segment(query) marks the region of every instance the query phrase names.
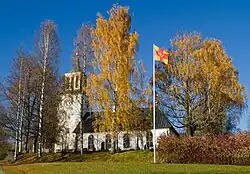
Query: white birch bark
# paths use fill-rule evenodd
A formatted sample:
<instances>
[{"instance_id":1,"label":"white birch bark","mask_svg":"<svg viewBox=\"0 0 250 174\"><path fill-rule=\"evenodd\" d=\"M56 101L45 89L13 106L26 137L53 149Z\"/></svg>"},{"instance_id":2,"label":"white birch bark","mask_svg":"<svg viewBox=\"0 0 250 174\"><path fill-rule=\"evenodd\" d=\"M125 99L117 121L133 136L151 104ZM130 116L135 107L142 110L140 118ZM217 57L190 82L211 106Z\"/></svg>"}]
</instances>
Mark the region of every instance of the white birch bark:
<instances>
[{"instance_id":1,"label":"white birch bark","mask_svg":"<svg viewBox=\"0 0 250 174\"><path fill-rule=\"evenodd\" d=\"M23 59L21 59L21 63L20 67L18 87L18 96L17 109L17 113L16 115L17 125L15 126L19 127L20 121L19 118L20 118L21 102L21 96L22 80L22 72L23 66L22 68L23 64ZM17 154L19 141L19 128L16 131L15 140L16 138L15 147L14 156L14 160L18 159L17 158Z\"/></svg>"},{"instance_id":2,"label":"white birch bark","mask_svg":"<svg viewBox=\"0 0 250 174\"><path fill-rule=\"evenodd\" d=\"M41 141L42 137L41 136L42 120L43 116L42 113L43 111L44 97L45 86L46 76L47 63L49 47L49 43L50 37L49 39L50 33L48 31L44 31L49 33L45 33L45 37L43 38L44 42L44 46L43 59L43 67L42 80L41 95L40 100L39 115L39 119L38 136L38 144L37 157L40 157L41 155Z\"/></svg>"}]
</instances>

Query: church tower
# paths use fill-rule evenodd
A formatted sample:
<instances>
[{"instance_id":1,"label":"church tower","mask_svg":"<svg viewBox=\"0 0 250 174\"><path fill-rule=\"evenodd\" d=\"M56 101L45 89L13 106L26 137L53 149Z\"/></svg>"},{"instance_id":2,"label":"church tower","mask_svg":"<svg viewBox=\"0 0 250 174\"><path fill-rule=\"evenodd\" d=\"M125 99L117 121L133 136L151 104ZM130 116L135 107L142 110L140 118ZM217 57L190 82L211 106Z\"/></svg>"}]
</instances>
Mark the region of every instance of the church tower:
<instances>
[{"instance_id":1,"label":"church tower","mask_svg":"<svg viewBox=\"0 0 250 174\"><path fill-rule=\"evenodd\" d=\"M86 112L88 112L89 106L88 99L83 89L86 87L87 83L87 79L84 61L82 65L80 61L79 55L77 52L74 57L72 59L72 68L71 72L67 73L65 73L65 93L62 97L62 101L59 109L60 119L60 123L63 125L62 138L60 142L60 145L57 145L57 150L75 151L75 140L76 138L74 133L73 133L76 127L82 119Z\"/></svg>"},{"instance_id":2,"label":"church tower","mask_svg":"<svg viewBox=\"0 0 250 174\"><path fill-rule=\"evenodd\" d=\"M87 83L87 78L86 74L85 65L83 65L84 67L81 66L80 58L78 52L77 54L76 52L75 57L72 58L72 69L70 73L66 73L65 76L65 85L66 91L70 92L74 91L76 93L81 93L82 90L83 92L83 88L86 87Z\"/></svg>"}]
</instances>

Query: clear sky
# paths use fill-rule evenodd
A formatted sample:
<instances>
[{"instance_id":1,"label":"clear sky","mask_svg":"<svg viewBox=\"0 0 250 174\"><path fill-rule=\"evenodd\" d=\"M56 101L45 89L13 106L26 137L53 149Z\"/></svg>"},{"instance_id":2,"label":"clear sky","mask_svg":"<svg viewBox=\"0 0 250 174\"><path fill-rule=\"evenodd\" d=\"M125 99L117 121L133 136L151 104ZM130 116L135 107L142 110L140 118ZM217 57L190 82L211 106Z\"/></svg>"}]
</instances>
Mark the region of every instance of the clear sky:
<instances>
[{"instance_id":1,"label":"clear sky","mask_svg":"<svg viewBox=\"0 0 250 174\"><path fill-rule=\"evenodd\" d=\"M110 0L50 0L9 0L0 2L0 77L5 77L9 72L12 57L15 55L15 51L20 45L24 45L27 50L31 48L34 40L34 34L39 28L40 22L46 19L53 19L58 25L58 30L61 42L61 47L62 51L61 56L60 72L63 73L69 71L74 39L77 31L83 23L90 22L94 24L97 11L107 16L106 11L111 8L113 4L118 2L122 5L129 5L132 16L132 30L136 30L139 34L139 51L136 58L143 60L147 69L149 75L152 71L152 44L154 43L165 48L169 47L169 40L178 32L182 31L186 32L196 31L201 32L204 38L213 37L222 41L228 54L233 58L234 65L238 68L240 75L240 82L250 89L250 26L250 2L246 0L212 0L208 1L188 0L159 0L155 1L147 0L122 0L118 1ZM242 118L240 124L240 128L247 129L247 120L246 113Z\"/></svg>"}]
</instances>

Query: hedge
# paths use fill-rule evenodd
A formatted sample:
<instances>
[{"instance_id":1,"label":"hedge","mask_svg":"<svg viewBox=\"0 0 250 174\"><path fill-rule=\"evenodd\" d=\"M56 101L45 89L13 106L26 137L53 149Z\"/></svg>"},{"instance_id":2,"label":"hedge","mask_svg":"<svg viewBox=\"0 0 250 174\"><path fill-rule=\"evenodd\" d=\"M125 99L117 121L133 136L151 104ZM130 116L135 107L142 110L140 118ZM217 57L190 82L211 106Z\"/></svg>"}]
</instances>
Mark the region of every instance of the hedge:
<instances>
[{"instance_id":1,"label":"hedge","mask_svg":"<svg viewBox=\"0 0 250 174\"><path fill-rule=\"evenodd\" d=\"M158 141L157 156L160 162L167 163L189 163L212 164L219 164L242 165L250 165L250 134L244 133L239 133L241 134L231 135L205 136L201 136L189 137L190 136L174 137L164 136L159 138Z\"/></svg>"}]
</instances>

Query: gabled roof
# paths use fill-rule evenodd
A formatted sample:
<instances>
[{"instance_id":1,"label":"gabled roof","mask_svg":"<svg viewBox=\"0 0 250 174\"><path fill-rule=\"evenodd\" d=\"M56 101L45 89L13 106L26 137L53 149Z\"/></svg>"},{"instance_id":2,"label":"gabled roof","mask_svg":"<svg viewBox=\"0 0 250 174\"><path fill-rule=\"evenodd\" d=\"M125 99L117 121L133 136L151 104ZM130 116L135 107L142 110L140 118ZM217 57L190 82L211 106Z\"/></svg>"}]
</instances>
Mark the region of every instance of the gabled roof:
<instances>
[{"instance_id":1,"label":"gabled roof","mask_svg":"<svg viewBox=\"0 0 250 174\"><path fill-rule=\"evenodd\" d=\"M84 128L83 132L86 133L94 132L94 129L92 124L93 120L94 117L98 115L96 114L98 114L102 113L98 111L94 112L92 112L94 111L90 112L89 111L85 113L83 118L84 122ZM77 125L73 132L74 133L76 133L80 131L80 128L81 120Z\"/></svg>"},{"instance_id":2,"label":"gabled roof","mask_svg":"<svg viewBox=\"0 0 250 174\"><path fill-rule=\"evenodd\" d=\"M174 134L178 136L178 133L173 126L164 113L162 112L158 109L156 109L156 129L160 129L169 128ZM98 115L102 113L101 111L93 111L91 112L86 112L83 119L84 121L84 133L90 133L94 132L93 126L92 124L94 116ZM142 114L142 118L145 119L148 115L152 116L152 114L150 112L149 114L150 110L149 108L141 108ZM76 133L80 131L80 123L82 122L79 122L75 129L73 133ZM151 117L152 121L153 123L153 117ZM153 130L153 127L152 128Z\"/></svg>"}]
</instances>

